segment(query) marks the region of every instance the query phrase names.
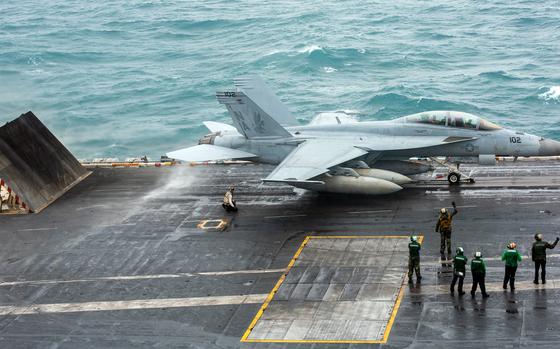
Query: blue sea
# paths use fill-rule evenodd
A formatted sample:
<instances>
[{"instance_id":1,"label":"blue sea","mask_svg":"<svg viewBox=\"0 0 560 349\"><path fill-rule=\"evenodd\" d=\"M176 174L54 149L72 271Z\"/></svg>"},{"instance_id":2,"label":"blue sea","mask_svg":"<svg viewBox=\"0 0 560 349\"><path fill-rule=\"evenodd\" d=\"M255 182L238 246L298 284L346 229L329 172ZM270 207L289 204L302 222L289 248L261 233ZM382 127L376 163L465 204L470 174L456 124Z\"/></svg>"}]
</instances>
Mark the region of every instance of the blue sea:
<instances>
[{"instance_id":1,"label":"blue sea","mask_svg":"<svg viewBox=\"0 0 560 349\"><path fill-rule=\"evenodd\" d=\"M506 126L560 140L560 4L557 0L531 1L331 1L189 1L103 0L89 1L1 0L0 5L0 120L2 124L29 110L33 111L78 158L148 156L156 158L168 151L191 145L207 132L201 122L205 120L230 122L226 109L215 101L215 91L232 88L232 78L244 74L257 74L263 77L301 122L306 122L319 112L345 109L361 111L363 120L382 120L426 110L451 109L474 113Z\"/></svg>"}]
</instances>

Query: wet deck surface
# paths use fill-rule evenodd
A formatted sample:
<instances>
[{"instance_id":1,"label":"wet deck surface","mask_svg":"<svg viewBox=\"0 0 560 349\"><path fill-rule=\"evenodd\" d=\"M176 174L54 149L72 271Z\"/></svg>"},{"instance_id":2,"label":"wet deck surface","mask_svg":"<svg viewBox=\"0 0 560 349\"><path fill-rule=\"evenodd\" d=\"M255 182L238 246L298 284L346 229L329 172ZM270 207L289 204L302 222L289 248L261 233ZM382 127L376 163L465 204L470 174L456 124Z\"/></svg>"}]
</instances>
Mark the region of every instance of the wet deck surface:
<instances>
[{"instance_id":1,"label":"wet deck surface","mask_svg":"<svg viewBox=\"0 0 560 349\"><path fill-rule=\"evenodd\" d=\"M408 245L409 239L405 237L376 236L368 237L324 237L311 236L305 239L289 266L288 270L271 293L269 300L265 303L242 339L247 342L270 342L283 343L288 342L311 343L322 341L333 343L378 343L384 341L391 329L392 321L398 310L407 262Z\"/></svg>"},{"instance_id":2,"label":"wet deck surface","mask_svg":"<svg viewBox=\"0 0 560 349\"><path fill-rule=\"evenodd\" d=\"M476 168L478 183L451 188L443 184L426 183L386 197L350 197L293 191L290 187L262 186L259 181L272 167L244 165L125 169L99 169L39 215L0 216L0 348L97 348L101 347L232 348L357 348L365 347L500 348L535 347L556 349L560 334L560 310L558 298L560 287L560 251L552 251L547 265L549 282L545 286L532 284L533 266L528 255L535 231L543 232L548 240L553 240L559 225L560 193L558 178L560 162L501 164L497 167ZM402 301L386 344L244 343L240 340L306 236L353 235L407 235L412 233L425 235L422 260L423 285L405 286ZM453 245L463 247L469 257L478 249L487 257L490 299L450 297L448 290L451 275L437 261L439 254L439 235L433 232L439 207L448 206L453 199L460 210L454 221ZM501 291L502 263L496 258L508 241L516 241L525 258L519 270L517 291L514 295ZM219 205L225 188L235 183L240 211L236 214L225 214ZM202 220L224 221L229 224L225 230L203 229L197 227ZM471 279L469 274L464 285L469 288Z\"/></svg>"}]
</instances>

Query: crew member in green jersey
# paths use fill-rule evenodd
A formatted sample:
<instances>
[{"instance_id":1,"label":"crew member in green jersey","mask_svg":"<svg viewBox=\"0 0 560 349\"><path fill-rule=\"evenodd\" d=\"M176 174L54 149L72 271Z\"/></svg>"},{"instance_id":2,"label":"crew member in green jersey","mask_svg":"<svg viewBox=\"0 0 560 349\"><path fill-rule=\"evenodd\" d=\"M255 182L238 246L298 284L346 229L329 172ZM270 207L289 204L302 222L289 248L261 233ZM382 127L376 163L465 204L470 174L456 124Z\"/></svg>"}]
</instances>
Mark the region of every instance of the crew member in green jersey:
<instances>
[{"instance_id":1,"label":"crew member in green jersey","mask_svg":"<svg viewBox=\"0 0 560 349\"><path fill-rule=\"evenodd\" d=\"M416 274L417 281L419 284L421 279L420 268L420 254L421 246L416 236L411 236L410 241L408 246L409 248L409 252L408 275L408 282L411 283L413 282L412 279L414 271Z\"/></svg>"},{"instance_id":2,"label":"crew member in green jersey","mask_svg":"<svg viewBox=\"0 0 560 349\"><path fill-rule=\"evenodd\" d=\"M507 249L503 251L501 259L505 262L505 274L503 284L503 289L506 290L509 281L510 288L512 292L515 290L515 276L519 261L520 263L522 259L521 255L516 249L516 242L512 242L507 245Z\"/></svg>"},{"instance_id":3,"label":"crew member in green jersey","mask_svg":"<svg viewBox=\"0 0 560 349\"><path fill-rule=\"evenodd\" d=\"M456 282L458 281L458 291L460 297L466 293L463 290L463 284L466 271L466 265L468 260L466 256L464 256L464 251L462 247L457 247L456 254L453 259L453 278L451 283L450 290L451 294L454 295L454 290Z\"/></svg>"},{"instance_id":4,"label":"crew member in green jersey","mask_svg":"<svg viewBox=\"0 0 560 349\"><path fill-rule=\"evenodd\" d=\"M489 294L486 293L485 282L486 265L482 257L481 252L475 252L474 258L471 262L471 270L473 281L471 292L471 296L474 297L479 285L483 298L488 298Z\"/></svg>"}]
</instances>

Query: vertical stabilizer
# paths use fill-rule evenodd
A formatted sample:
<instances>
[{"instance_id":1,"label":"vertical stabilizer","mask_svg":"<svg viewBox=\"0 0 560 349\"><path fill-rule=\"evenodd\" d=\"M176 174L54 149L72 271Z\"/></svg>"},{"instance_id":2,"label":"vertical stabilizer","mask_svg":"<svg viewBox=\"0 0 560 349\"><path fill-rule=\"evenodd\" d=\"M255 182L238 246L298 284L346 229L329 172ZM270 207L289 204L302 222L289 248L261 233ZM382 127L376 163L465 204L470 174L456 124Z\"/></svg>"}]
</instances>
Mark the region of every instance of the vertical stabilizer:
<instances>
[{"instance_id":1,"label":"vertical stabilizer","mask_svg":"<svg viewBox=\"0 0 560 349\"><path fill-rule=\"evenodd\" d=\"M275 94L265 83L259 76L243 76L234 79L234 84L238 91L242 92L278 123L283 126L296 126L300 124Z\"/></svg>"},{"instance_id":2,"label":"vertical stabilizer","mask_svg":"<svg viewBox=\"0 0 560 349\"><path fill-rule=\"evenodd\" d=\"M216 94L218 101L226 106L231 115L234 124L238 131L247 138L257 138L261 137L274 138L285 138L293 136L283 127L268 113L243 92L239 91L229 91L227 92L217 92Z\"/></svg>"}]
</instances>

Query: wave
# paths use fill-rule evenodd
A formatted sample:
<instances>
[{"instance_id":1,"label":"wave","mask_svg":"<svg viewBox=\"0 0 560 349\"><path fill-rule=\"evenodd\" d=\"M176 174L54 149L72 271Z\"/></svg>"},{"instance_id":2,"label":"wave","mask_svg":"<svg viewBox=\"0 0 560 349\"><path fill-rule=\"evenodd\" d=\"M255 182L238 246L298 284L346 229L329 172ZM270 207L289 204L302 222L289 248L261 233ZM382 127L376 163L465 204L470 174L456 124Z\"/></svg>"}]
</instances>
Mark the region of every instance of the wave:
<instances>
[{"instance_id":1,"label":"wave","mask_svg":"<svg viewBox=\"0 0 560 349\"><path fill-rule=\"evenodd\" d=\"M549 88L546 92L539 94L539 99L541 99L547 102L553 101L554 102L560 102L560 86L556 85L558 86L553 86Z\"/></svg>"},{"instance_id":2,"label":"wave","mask_svg":"<svg viewBox=\"0 0 560 349\"><path fill-rule=\"evenodd\" d=\"M406 18L400 15L390 15L388 16L384 16L386 17L372 19L368 21L369 25L385 25L395 23L402 23L402 21L406 19Z\"/></svg>"},{"instance_id":3,"label":"wave","mask_svg":"<svg viewBox=\"0 0 560 349\"><path fill-rule=\"evenodd\" d=\"M272 64L276 65L281 64L285 64L286 66L299 67L306 71L321 70L328 72L332 72L340 69L366 57L367 53L366 49L362 48L335 48L325 47L315 44L308 44L310 45L301 46L290 49L284 49L274 48L264 53L254 61L255 64L265 66Z\"/></svg>"},{"instance_id":4,"label":"wave","mask_svg":"<svg viewBox=\"0 0 560 349\"><path fill-rule=\"evenodd\" d=\"M245 20L214 19L198 20L181 19L171 20L156 20L154 21L142 19L132 19L130 20L114 20L104 23L104 26L112 28L117 28L128 31L133 30L148 29L151 31L166 28L174 30L183 31L217 30L229 28L233 26L237 26Z\"/></svg>"},{"instance_id":5,"label":"wave","mask_svg":"<svg viewBox=\"0 0 560 349\"><path fill-rule=\"evenodd\" d=\"M167 27L179 30L201 30L224 29L238 24L242 21L234 20L217 19L213 20L178 20L160 21L159 24L164 27Z\"/></svg>"},{"instance_id":6,"label":"wave","mask_svg":"<svg viewBox=\"0 0 560 349\"><path fill-rule=\"evenodd\" d=\"M520 80L520 78L514 76L504 71L500 70L499 71L495 71L485 72L478 74L479 77L482 77L491 80Z\"/></svg>"},{"instance_id":7,"label":"wave","mask_svg":"<svg viewBox=\"0 0 560 349\"><path fill-rule=\"evenodd\" d=\"M96 29L98 30L90 29L81 29L81 30L69 32L67 31L56 32L47 35L54 35L58 36L62 38L66 37L66 38L70 35L78 37L90 37L115 38L121 36L125 36L128 34L126 31L114 29Z\"/></svg>"},{"instance_id":8,"label":"wave","mask_svg":"<svg viewBox=\"0 0 560 349\"><path fill-rule=\"evenodd\" d=\"M318 45L308 45L304 47L297 52L310 54L316 51L320 51L324 52L324 48Z\"/></svg>"},{"instance_id":9,"label":"wave","mask_svg":"<svg viewBox=\"0 0 560 349\"><path fill-rule=\"evenodd\" d=\"M425 39L440 40L446 40L455 38L455 36L431 31L429 31L422 30L415 33L415 36L419 38Z\"/></svg>"},{"instance_id":10,"label":"wave","mask_svg":"<svg viewBox=\"0 0 560 349\"><path fill-rule=\"evenodd\" d=\"M15 76L20 74L20 71L8 69L0 69L0 76L7 76L5 77L11 76Z\"/></svg>"},{"instance_id":11,"label":"wave","mask_svg":"<svg viewBox=\"0 0 560 349\"><path fill-rule=\"evenodd\" d=\"M556 26L558 21L557 17L545 16L539 16L537 17L526 17L516 18L509 21L510 24L517 27L539 27Z\"/></svg>"},{"instance_id":12,"label":"wave","mask_svg":"<svg viewBox=\"0 0 560 349\"><path fill-rule=\"evenodd\" d=\"M542 21L540 18L526 17L519 17L521 18L517 18L510 20L510 23L517 26L530 25L538 25L543 22Z\"/></svg>"},{"instance_id":13,"label":"wave","mask_svg":"<svg viewBox=\"0 0 560 349\"><path fill-rule=\"evenodd\" d=\"M66 52L52 51L48 51L41 54L41 58L46 62L53 63L70 63L93 62L114 61L116 56L108 56L105 52L99 51L84 51Z\"/></svg>"}]
</instances>

